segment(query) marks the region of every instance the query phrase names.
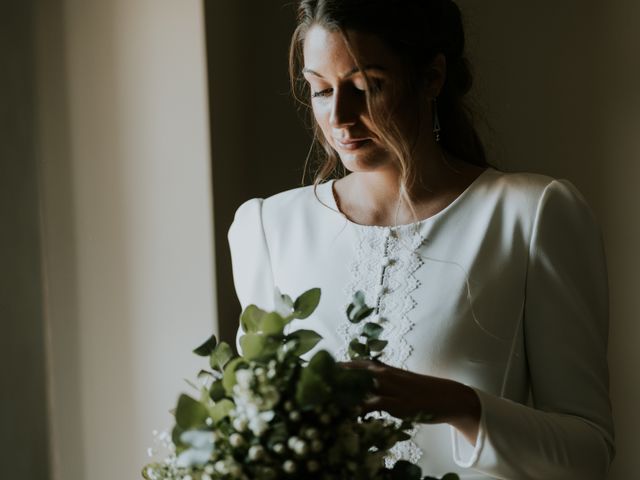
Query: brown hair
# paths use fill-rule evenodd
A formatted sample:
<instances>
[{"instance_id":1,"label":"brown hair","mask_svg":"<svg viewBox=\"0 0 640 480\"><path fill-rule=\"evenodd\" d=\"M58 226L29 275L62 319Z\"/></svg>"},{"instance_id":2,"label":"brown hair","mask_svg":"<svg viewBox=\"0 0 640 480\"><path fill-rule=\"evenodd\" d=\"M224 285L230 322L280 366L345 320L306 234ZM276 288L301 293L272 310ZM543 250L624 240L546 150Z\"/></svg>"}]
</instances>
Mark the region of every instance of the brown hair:
<instances>
[{"instance_id":1,"label":"brown hair","mask_svg":"<svg viewBox=\"0 0 640 480\"><path fill-rule=\"evenodd\" d=\"M353 51L348 36L348 29L376 35L396 53L406 68L407 75L404 84L394 87L418 89L424 84L434 58L439 54L445 55L447 70L446 79L438 99L438 112L441 126L440 145L450 154L468 163L481 166L488 166L483 145L473 124L472 114L464 98L472 86L472 74L464 53L465 39L460 10L452 0L299 0L297 15L297 26L292 36L289 54L289 73L294 97L308 109L309 88L301 74L303 63L303 44L307 31L316 24L342 35L358 67L362 67ZM374 124L396 159L401 173L401 195L412 205L407 192L416 180L418 168L410 160L411 147L409 139L394 125L375 102L375 98L367 93L367 104ZM314 180L315 186L336 174L341 164L338 155L323 136L311 113L314 138L312 149L320 145L324 152ZM363 70L365 79L371 88L369 78Z\"/></svg>"}]
</instances>

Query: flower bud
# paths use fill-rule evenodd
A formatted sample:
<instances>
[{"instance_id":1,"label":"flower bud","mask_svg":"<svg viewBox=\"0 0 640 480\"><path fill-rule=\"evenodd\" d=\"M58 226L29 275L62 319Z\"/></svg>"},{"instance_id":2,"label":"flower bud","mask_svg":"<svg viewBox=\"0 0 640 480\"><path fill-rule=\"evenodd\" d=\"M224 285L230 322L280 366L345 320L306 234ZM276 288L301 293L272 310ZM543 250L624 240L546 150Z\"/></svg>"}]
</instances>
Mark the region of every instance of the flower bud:
<instances>
[{"instance_id":1,"label":"flower bud","mask_svg":"<svg viewBox=\"0 0 640 480\"><path fill-rule=\"evenodd\" d=\"M294 436L293 436L289 438L287 442L287 447L288 445L289 449L293 450L296 444L300 439L298 437Z\"/></svg>"},{"instance_id":2,"label":"flower bud","mask_svg":"<svg viewBox=\"0 0 640 480\"><path fill-rule=\"evenodd\" d=\"M259 460L263 458L264 458L265 454L264 448L260 445L254 445L250 447L248 454L250 460L255 461Z\"/></svg>"},{"instance_id":3,"label":"flower bud","mask_svg":"<svg viewBox=\"0 0 640 480\"><path fill-rule=\"evenodd\" d=\"M248 422L246 419L238 417L233 420L233 425L234 429L241 432L247 429Z\"/></svg>"},{"instance_id":4,"label":"flower bud","mask_svg":"<svg viewBox=\"0 0 640 480\"><path fill-rule=\"evenodd\" d=\"M292 450L299 456L303 456L307 454L309 450L307 443L302 440L298 440L293 446Z\"/></svg>"},{"instance_id":5,"label":"flower bud","mask_svg":"<svg viewBox=\"0 0 640 480\"><path fill-rule=\"evenodd\" d=\"M289 415L289 419L294 422L296 422L300 421L301 417L300 411L294 410L292 411L291 411Z\"/></svg>"},{"instance_id":6,"label":"flower bud","mask_svg":"<svg viewBox=\"0 0 640 480\"><path fill-rule=\"evenodd\" d=\"M290 474L295 472L296 470L296 465L293 461L289 460L286 460L283 464L283 469L285 472Z\"/></svg>"},{"instance_id":7,"label":"flower bud","mask_svg":"<svg viewBox=\"0 0 640 480\"><path fill-rule=\"evenodd\" d=\"M307 429L306 429L304 434L307 439L315 439L319 437L319 432L317 429L313 428L309 428Z\"/></svg>"},{"instance_id":8,"label":"flower bud","mask_svg":"<svg viewBox=\"0 0 640 480\"><path fill-rule=\"evenodd\" d=\"M242 446L245 442L244 438L240 434L236 433L234 433L230 435L229 439L229 443L230 443L232 447L237 448Z\"/></svg>"}]
</instances>

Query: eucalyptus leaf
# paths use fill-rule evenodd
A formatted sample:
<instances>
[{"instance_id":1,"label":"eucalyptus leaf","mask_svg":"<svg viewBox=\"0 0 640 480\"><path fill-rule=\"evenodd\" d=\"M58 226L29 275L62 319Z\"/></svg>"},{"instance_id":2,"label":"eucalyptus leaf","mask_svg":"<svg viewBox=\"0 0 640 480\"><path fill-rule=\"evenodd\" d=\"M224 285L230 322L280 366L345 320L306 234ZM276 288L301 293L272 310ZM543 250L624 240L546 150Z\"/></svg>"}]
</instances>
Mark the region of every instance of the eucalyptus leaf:
<instances>
[{"instance_id":1,"label":"eucalyptus leaf","mask_svg":"<svg viewBox=\"0 0 640 480\"><path fill-rule=\"evenodd\" d=\"M318 288L314 288L305 292L294 301L294 317L298 319L304 319L310 316L317 307L319 303L321 295L321 290Z\"/></svg>"},{"instance_id":2,"label":"eucalyptus leaf","mask_svg":"<svg viewBox=\"0 0 640 480\"><path fill-rule=\"evenodd\" d=\"M375 323L369 322L364 325L363 330L363 335L370 339L378 339L383 330L383 327Z\"/></svg>"},{"instance_id":3,"label":"eucalyptus leaf","mask_svg":"<svg viewBox=\"0 0 640 480\"><path fill-rule=\"evenodd\" d=\"M205 357L209 356L216 346L217 340L215 335L213 335L208 339L201 345L193 350L194 354Z\"/></svg>"},{"instance_id":4,"label":"eucalyptus leaf","mask_svg":"<svg viewBox=\"0 0 640 480\"><path fill-rule=\"evenodd\" d=\"M353 339L349 345L349 351L350 355L358 357L368 356L369 350L365 344L360 343L357 339Z\"/></svg>"},{"instance_id":5,"label":"eucalyptus leaf","mask_svg":"<svg viewBox=\"0 0 640 480\"><path fill-rule=\"evenodd\" d=\"M422 475L421 469L416 465L410 462L403 460L398 460L394 465L391 472L391 480L420 480Z\"/></svg>"},{"instance_id":6,"label":"eucalyptus leaf","mask_svg":"<svg viewBox=\"0 0 640 480\"><path fill-rule=\"evenodd\" d=\"M260 323L261 319L268 313L263 310L259 308L255 305L249 305L242 313L240 319L242 330L246 333L255 333L259 331Z\"/></svg>"},{"instance_id":7,"label":"eucalyptus leaf","mask_svg":"<svg viewBox=\"0 0 640 480\"><path fill-rule=\"evenodd\" d=\"M302 329L293 332L286 337L287 341L291 339L295 339L299 342L293 353L298 356L302 355L306 353L316 346L316 345L322 338L318 333L312 330L306 330Z\"/></svg>"},{"instance_id":8,"label":"eucalyptus leaf","mask_svg":"<svg viewBox=\"0 0 640 480\"><path fill-rule=\"evenodd\" d=\"M176 406L176 423L184 430L201 427L203 425L208 415L207 409L204 405L187 395L183 394L179 397L177 408Z\"/></svg>"},{"instance_id":9,"label":"eucalyptus leaf","mask_svg":"<svg viewBox=\"0 0 640 480\"><path fill-rule=\"evenodd\" d=\"M353 303L358 306L364 306L365 304L365 296L364 292L359 290L360 291L355 292L353 299Z\"/></svg>"},{"instance_id":10,"label":"eucalyptus leaf","mask_svg":"<svg viewBox=\"0 0 640 480\"><path fill-rule=\"evenodd\" d=\"M224 370L222 382L224 389L229 397L233 392L233 387L237 382L235 373L236 369L242 366L248 366L248 364L243 357L238 357L227 363Z\"/></svg>"},{"instance_id":11,"label":"eucalyptus leaf","mask_svg":"<svg viewBox=\"0 0 640 480\"><path fill-rule=\"evenodd\" d=\"M360 309L354 314L354 323L357 323L363 320L369 316L373 313L375 309L371 307L364 307Z\"/></svg>"},{"instance_id":12,"label":"eucalyptus leaf","mask_svg":"<svg viewBox=\"0 0 640 480\"><path fill-rule=\"evenodd\" d=\"M209 390L209 395L212 400L216 402L222 399L226 394L222 380L218 380L213 382Z\"/></svg>"},{"instance_id":13,"label":"eucalyptus leaf","mask_svg":"<svg viewBox=\"0 0 640 480\"><path fill-rule=\"evenodd\" d=\"M386 340L369 340L367 343L368 348L372 351L375 352L379 352L383 350L389 342Z\"/></svg>"},{"instance_id":14,"label":"eucalyptus leaf","mask_svg":"<svg viewBox=\"0 0 640 480\"><path fill-rule=\"evenodd\" d=\"M274 312L266 314L261 320L260 325L260 330L266 334L282 334L282 333L287 322L282 316Z\"/></svg>"},{"instance_id":15,"label":"eucalyptus leaf","mask_svg":"<svg viewBox=\"0 0 640 480\"><path fill-rule=\"evenodd\" d=\"M243 353L243 357L248 360L252 360L257 358L261 356L263 352L266 342L267 337L265 335L254 333L250 333L245 335L240 338L240 344Z\"/></svg>"},{"instance_id":16,"label":"eucalyptus leaf","mask_svg":"<svg viewBox=\"0 0 640 480\"><path fill-rule=\"evenodd\" d=\"M234 355L232 350L228 343L224 342L220 342L213 351L210 356L210 363L211 367L219 371L223 371L224 367L228 362Z\"/></svg>"},{"instance_id":17,"label":"eucalyptus leaf","mask_svg":"<svg viewBox=\"0 0 640 480\"><path fill-rule=\"evenodd\" d=\"M308 363L307 368L312 370L325 379L329 379L332 377L335 367L335 361L331 355L325 350L321 350L314 354L314 355Z\"/></svg>"},{"instance_id":18,"label":"eucalyptus leaf","mask_svg":"<svg viewBox=\"0 0 640 480\"><path fill-rule=\"evenodd\" d=\"M225 398L217 402L214 406L210 408L210 414L213 421L217 423L218 422L229 415L229 412L235 407L234 403L230 400Z\"/></svg>"},{"instance_id":19,"label":"eucalyptus leaf","mask_svg":"<svg viewBox=\"0 0 640 480\"><path fill-rule=\"evenodd\" d=\"M330 397L331 390L324 379L314 371L308 368L302 369L302 371L296 387L296 400L302 409L306 410L323 403Z\"/></svg>"}]
</instances>

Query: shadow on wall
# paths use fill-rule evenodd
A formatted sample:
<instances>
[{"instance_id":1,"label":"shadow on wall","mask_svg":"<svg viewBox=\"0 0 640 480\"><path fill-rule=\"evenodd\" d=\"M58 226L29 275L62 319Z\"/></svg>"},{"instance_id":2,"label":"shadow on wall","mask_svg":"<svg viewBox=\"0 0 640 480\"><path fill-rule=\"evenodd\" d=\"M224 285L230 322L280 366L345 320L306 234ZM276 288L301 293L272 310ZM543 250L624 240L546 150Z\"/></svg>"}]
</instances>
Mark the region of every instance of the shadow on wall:
<instances>
[{"instance_id":1,"label":"shadow on wall","mask_svg":"<svg viewBox=\"0 0 640 480\"><path fill-rule=\"evenodd\" d=\"M293 2L241 2L229 0L225 1L205 2L211 122L213 190L214 194L217 291L220 337L234 346L240 309L233 286L227 232L237 207L251 197L263 197L299 186L310 143L310 137L289 93L288 66L288 48L290 36L295 26L295 13Z\"/></svg>"}]
</instances>

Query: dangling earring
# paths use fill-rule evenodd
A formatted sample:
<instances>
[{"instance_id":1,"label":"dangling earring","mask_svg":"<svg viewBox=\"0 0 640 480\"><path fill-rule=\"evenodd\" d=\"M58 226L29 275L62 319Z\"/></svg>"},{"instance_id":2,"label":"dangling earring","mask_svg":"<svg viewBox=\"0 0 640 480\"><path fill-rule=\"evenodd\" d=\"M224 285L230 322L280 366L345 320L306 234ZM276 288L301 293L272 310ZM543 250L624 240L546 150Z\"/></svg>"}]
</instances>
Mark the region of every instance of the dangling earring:
<instances>
[{"instance_id":1,"label":"dangling earring","mask_svg":"<svg viewBox=\"0 0 640 480\"><path fill-rule=\"evenodd\" d=\"M433 132L435 137L435 141L438 142L440 141L440 132L441 130L439 118L437 106L437 100L438 99L434 98L432 103L433 115Z\"/></svg>"}]
</instances>

